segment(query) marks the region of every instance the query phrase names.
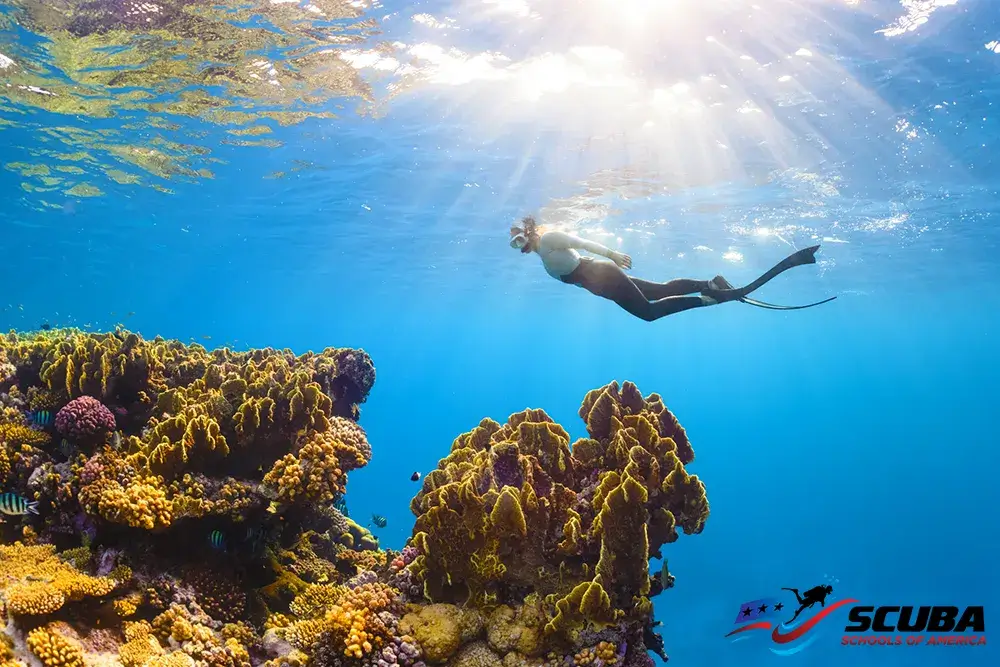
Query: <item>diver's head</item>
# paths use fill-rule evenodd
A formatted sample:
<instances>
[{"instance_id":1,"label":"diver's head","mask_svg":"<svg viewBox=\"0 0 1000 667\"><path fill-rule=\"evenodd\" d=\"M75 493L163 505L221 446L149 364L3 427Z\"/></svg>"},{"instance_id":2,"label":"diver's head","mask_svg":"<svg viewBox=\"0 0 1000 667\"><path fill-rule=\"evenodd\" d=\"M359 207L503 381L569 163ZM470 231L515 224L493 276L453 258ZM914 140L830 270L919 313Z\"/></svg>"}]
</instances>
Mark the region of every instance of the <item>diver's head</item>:
<instances>
[{"instance_id":1,"label":"diver's head","mask_svg":"<svg viewBox=\"0 0 1000 667\"><path fill-rule=\"evenodd\" d=\"M536 249L539 238L536 222L532 216L526 216L520 221L519 225L515 225L510 228L510 246L515 249L519 250L523 253L529 253Z\"/></svg>"}]
</instances>

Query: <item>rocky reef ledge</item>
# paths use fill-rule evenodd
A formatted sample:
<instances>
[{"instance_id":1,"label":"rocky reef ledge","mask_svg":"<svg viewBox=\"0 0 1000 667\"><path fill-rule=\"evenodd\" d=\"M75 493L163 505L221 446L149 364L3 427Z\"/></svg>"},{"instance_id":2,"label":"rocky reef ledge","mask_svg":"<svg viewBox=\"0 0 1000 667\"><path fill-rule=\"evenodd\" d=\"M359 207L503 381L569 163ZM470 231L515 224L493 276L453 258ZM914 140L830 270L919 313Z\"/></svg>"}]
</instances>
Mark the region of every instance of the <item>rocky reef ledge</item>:
<instances>
[{"instance_id":1,"label":"rocky reef ledge","mask_svg":"<svg viewBox=\"0 0 1000 667\"><path fill-rule=\"evenodd\" d=\"M0 595L5 629L0 636L0 666L246 667L250 665L318 667L634 667L650 665L649 650L666 657L649 600L674 584L666 567L651 575L648 562L679 535L700 533L710 512L703 483L685 470L695 457L685 432L657 394L644 397L632 383L613 383L587 393L579 412L589 435L571 444L568 432L539 409L515 413L503 424L488 419L457 437L410 505L416 518L413 535L402 551L382 549L374 535L349 517L343 501L349 473L368 464L373 453L358 417L375 379L375 366L363 350L333 348L299 355L271 348L240 352L141 336L122 329L102 334L65 329L0 336Z\"/></svg>"}]
</instances>

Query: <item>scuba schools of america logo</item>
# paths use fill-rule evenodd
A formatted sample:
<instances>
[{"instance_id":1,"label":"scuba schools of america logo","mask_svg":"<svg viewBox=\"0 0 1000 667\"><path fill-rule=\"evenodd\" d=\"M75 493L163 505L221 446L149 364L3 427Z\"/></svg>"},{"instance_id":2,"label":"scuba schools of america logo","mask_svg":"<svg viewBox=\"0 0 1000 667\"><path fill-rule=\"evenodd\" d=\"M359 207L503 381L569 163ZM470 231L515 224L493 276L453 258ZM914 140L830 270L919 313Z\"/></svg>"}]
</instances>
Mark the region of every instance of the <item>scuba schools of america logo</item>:
<instances>
[{"instance_id":1,"label":"scuba schools of america logo","mask_svg":"<svg viewBox=\"0 0 1000 667\"><path fill-rule=\"evenodd\" d=\"M855 598L834 599L832 585L819 585L802 592L795 588L783 588L782 597L764 598L742 604L733 623L735 627L723 635L731 641L738 642L766 635L769 650L780 655L793 655L803 650L824 636L828 645L851 646L986 646L984 610L983 606L928 606L902 605L864 606ZM848 623L842 626L835 618L842 618L846 610ZM840 635L839 641L829 635Z\"/></svg>"}]
</instances>

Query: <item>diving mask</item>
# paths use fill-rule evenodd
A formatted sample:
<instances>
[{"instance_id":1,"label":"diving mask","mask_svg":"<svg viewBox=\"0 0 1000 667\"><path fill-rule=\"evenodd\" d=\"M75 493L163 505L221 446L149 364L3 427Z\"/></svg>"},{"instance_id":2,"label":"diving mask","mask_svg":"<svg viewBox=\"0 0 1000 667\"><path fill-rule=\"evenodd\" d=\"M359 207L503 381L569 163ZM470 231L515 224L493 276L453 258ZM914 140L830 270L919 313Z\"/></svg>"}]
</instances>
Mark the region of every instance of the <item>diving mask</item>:
<instances>
[{"instance_id":1,"label":"diving mask","mask_svg":"<svg viewBox=\"0 0 1000 667\"><path fill-rule=\"evenodd\" d=\"M522 233L518 233L510 240L510 247L517 249L523 249L527 242L527 237Z\"/></svg>"}]
</instances>

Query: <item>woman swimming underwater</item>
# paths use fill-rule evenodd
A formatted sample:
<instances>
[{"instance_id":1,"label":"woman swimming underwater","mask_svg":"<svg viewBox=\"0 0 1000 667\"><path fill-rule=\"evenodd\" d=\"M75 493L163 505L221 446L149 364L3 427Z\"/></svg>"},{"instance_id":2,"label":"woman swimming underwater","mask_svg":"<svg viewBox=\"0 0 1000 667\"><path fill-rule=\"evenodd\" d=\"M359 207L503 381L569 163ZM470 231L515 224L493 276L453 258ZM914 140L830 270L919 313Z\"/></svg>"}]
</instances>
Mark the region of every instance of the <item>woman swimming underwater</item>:
<instances>
[{"instance_id":1,"label":"woman swimming underwater","mask_svg":"<svg viewBox=\"0 0 1000 667\"><path fill-rule=\"evenodd\" d=\"M802 306L779 306L751 299L748 295L784 271L796 266L816 263L815 254L819 246L812 246L792 254L747 286L736 289L721 275L709 280L676 279L662 284L628 276L624 270L632 267L630 256L567 233L556 231L540 232L534 219L529 215L510 229L510 246L526 254L533 252L539 255L547 273L562 282L582 287L593 294L611 300L633 315L646 321L653 321L672 314L695 308L736 301L774 310L793 310L811 307L832 301L835 297ZM606 257L609 261L580 256L579 250Z\"/></svg>"}]
</instances>

